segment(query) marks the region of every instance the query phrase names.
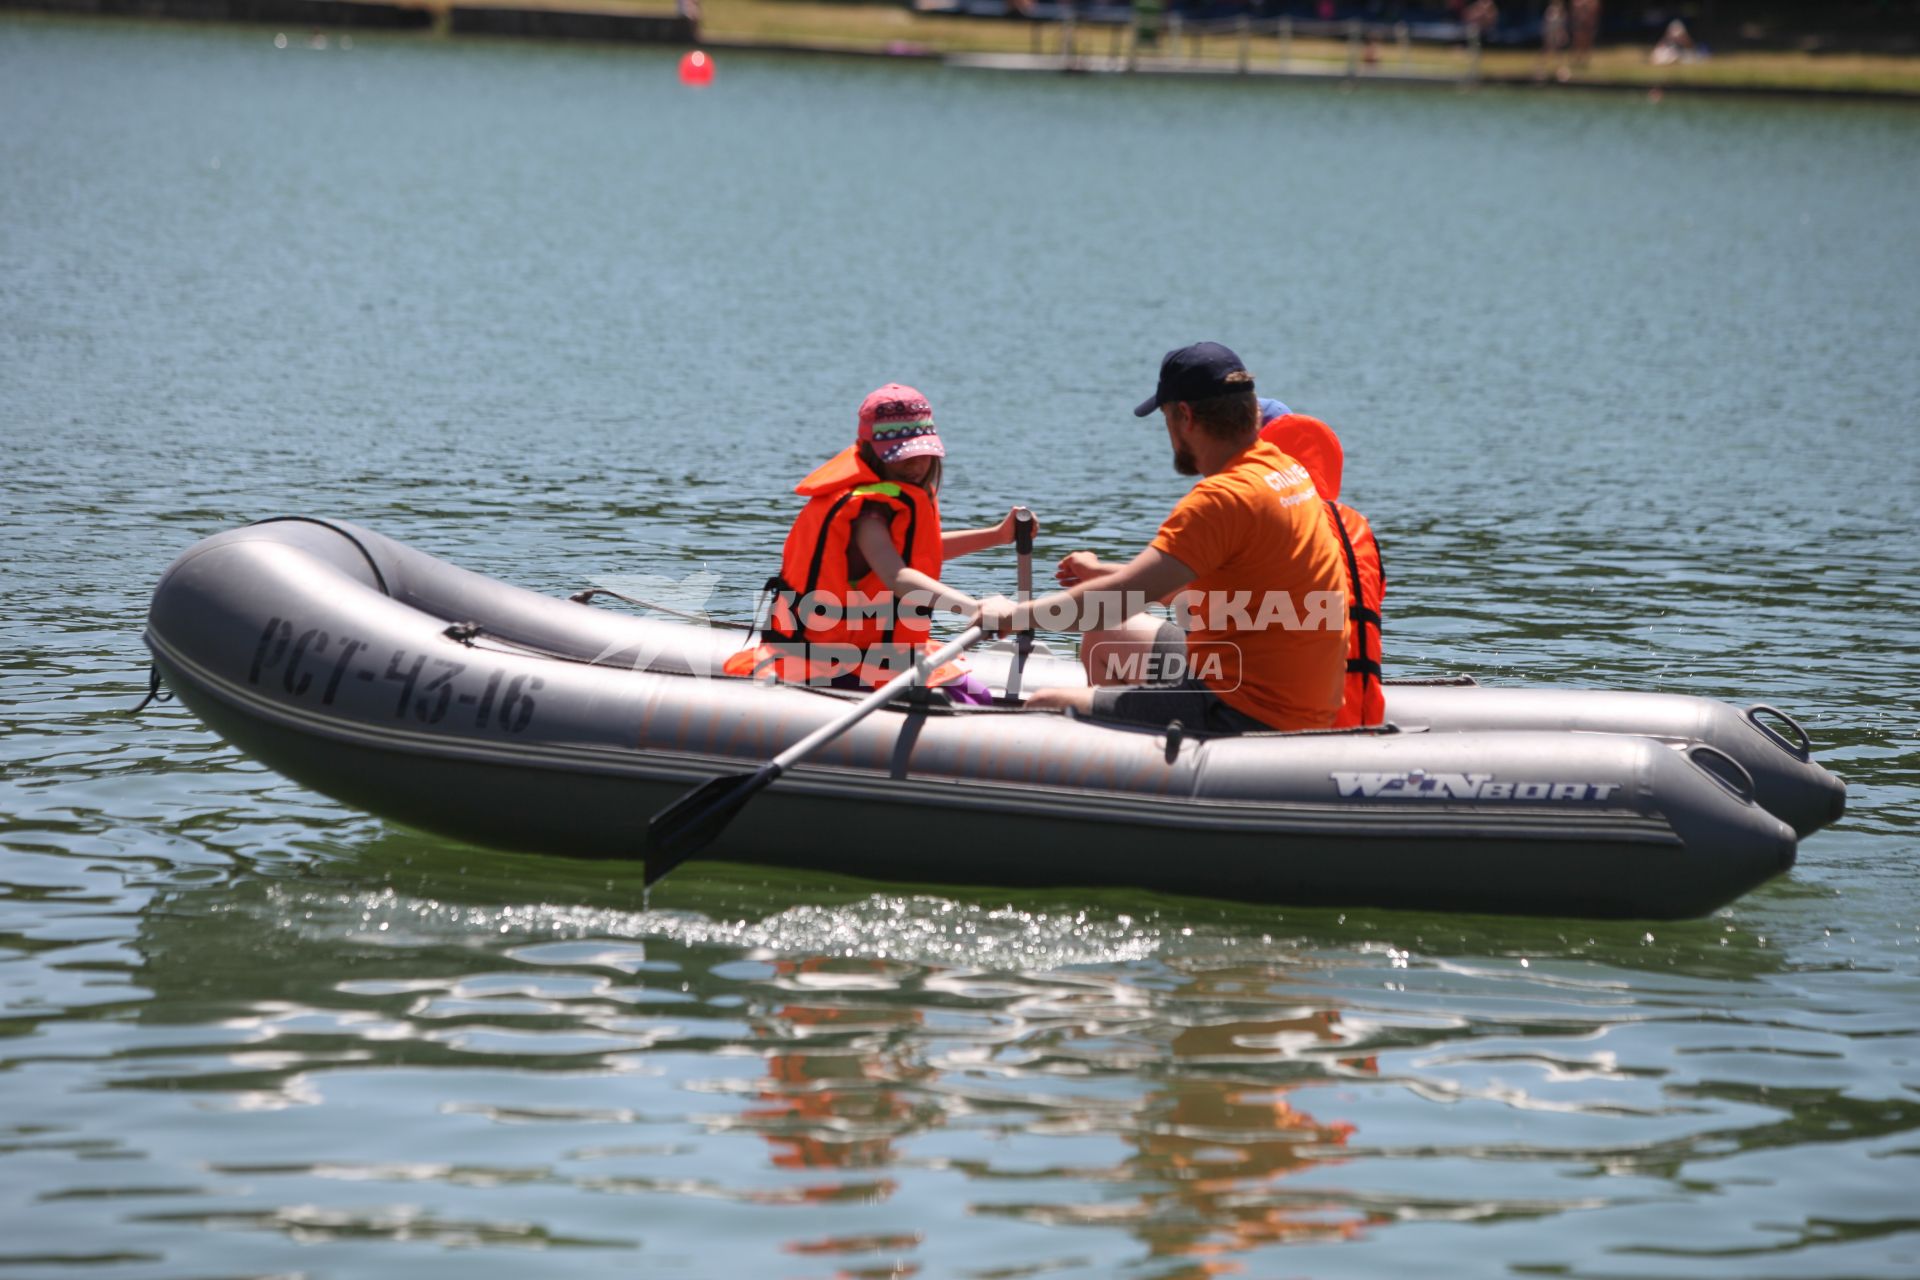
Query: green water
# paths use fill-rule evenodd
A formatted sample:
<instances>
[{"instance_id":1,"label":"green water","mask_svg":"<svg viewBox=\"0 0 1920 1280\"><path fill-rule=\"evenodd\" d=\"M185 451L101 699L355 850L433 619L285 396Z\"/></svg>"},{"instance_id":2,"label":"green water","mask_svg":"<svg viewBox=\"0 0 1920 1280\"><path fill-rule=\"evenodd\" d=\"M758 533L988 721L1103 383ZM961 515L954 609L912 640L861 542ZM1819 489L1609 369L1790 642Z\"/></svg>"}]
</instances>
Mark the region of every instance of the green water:
<instances>
[{"instance_id":1,"label":"green water","mask_svg":"<svg viewBox=\"0 0 1920 1280\"><path fill-rule=\"evenodd\" d=\"M378 38L275 50L271 31L0 20L0 699L0 1276L1295 1276L1449 1275L1903 1277L1920 1273L1920 750L1916 416L1920 416L1920 113L1883 107L1010 78L877 63L722 58L712 91L681 90L671 54ZM1851 785L1849 817L1803 844L1797 870L1709 919L1668 926L1263 909L1126 894L962 894L689 866L642 907L634 868L481 853L396 829L295 788L223 746L174 704L124 715L144 687L141 613L160 568L197 537L270 513L338 514L507 580L556 593L623 575L718 574L717 612L743 615L794 507L786 487L843 442L862 394L894 378L928 392L949 443L946 518L964 524L1031 502L1048 552L1135 549L1182 490L1156 429L1128 417L1166 348L1206 336L1235 345L1271 393L1333 422L1349 446L1345 496L1382 531L1394 672L1684 691L1791 708ZM1012 567L990 555L955 572L962 587L1004 590Z\"/></svg>"}]
</instances>

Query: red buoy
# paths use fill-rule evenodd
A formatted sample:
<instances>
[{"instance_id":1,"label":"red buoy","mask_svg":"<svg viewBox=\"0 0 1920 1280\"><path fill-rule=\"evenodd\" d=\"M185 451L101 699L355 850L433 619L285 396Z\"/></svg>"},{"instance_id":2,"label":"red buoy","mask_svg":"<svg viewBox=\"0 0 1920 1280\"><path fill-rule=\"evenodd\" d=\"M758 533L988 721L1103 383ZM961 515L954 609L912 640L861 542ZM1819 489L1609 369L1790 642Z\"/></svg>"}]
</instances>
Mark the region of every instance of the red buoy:
<instances>
[{"instance_id":1,"label":"red buoy","mask_svg":"<svg viewBox=\"0 0 1920 1280\"><path fill-rule=\"evenodd\" d=\"M679 62L678 73L680 81L684 84L695 87L703 87L712 83L714 75L713 61L703 51L693 50L683 55Z\"/></svg>"}]
</instances>

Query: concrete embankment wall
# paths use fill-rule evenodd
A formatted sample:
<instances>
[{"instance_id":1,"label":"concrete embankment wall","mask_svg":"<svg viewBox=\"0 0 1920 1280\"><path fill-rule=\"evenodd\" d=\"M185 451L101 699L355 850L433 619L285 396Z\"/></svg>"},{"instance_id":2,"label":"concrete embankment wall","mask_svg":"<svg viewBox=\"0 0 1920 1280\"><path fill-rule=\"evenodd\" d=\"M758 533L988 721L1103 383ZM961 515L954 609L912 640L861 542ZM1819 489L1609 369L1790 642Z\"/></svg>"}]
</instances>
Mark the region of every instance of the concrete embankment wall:
<instances>
[{"instance_id":1,"label":"concrete embankment wall","mask_svg":"<svg viewBox=\"0 0 1920 1280\"><path fill-rule=\"evenodd\" d=\"M684 45L695 43L698 32L692 20L676 13L427 4L382 3L378 0L0 0L0 10L24 10L58 14L111 16L280 25L294 28L415 30L516 37Z\"/></svg>"}]
</instances>

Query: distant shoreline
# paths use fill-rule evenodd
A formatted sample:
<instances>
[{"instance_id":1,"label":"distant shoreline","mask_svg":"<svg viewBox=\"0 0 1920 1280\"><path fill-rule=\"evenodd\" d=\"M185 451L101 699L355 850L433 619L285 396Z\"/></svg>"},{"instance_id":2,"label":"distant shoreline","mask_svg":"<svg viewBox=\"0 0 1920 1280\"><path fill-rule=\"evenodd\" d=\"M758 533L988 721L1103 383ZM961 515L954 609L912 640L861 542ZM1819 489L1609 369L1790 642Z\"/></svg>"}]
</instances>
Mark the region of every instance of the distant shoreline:
<instances>
[{"instance_id":1,"label":"distant shoreline","mask_svg":"<svg viewBox=\"0 0 1920 1280\"><path fill-rule=\"evenodd\" d=\"M1370 45L1363 63L1357 42L1322 39L1285 40L1224 31L1174 33L1160 46L1142 51L1126 27L1081 25L1071 66L1062 61L1060 24L916 14L894 6L812 3L801 0L705 0L701 23L681 13L607 0L602 3L496 3L491 0L0 0L0 13L284 26L295 29L490 36L930 62L1029 75L1066 74L1467 88L1484 87L1640 95L1747 96L1792 100L1920 103L1920 57L1736 54L1691 67L1651 70L1630 50L1601 50L1591 68L1560 78L1546 74L1535 51L1499 49L1473 56L1455 47Z\"/></svg>"},{"instance_id":2,"label":"distant shoreline","mask_svg":"<svg viewBox=\"0 0 1920 1280\"><path fill-rule=\"evenodd\" d=\"M59 16L127 18L251 25L272 25L300 29L411 32L433 35L481 35L690 46L697 41L695 23L673 11L651 12L623 5L518 6L507 4L446 2L415 3L404 0L0 0L0 12L23 12Z\"/></svg>"}]
</instances>

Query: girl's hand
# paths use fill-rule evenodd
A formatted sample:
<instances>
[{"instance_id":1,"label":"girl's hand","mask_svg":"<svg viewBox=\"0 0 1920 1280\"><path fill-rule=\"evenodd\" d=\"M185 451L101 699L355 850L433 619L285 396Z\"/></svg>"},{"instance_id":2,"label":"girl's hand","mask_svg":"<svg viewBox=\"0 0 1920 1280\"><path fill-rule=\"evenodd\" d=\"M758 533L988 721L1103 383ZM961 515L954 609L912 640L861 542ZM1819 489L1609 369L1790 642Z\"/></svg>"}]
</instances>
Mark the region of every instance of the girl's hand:
<instances>
[{"instance_id":1,"label":"girl's hand","mask_svg":"<svg viewBox=\"0 0 1920 1280\"><path fill-rule=\"evenodd\" d=\"M1015 506L1009 510L1008 515L996 526L1000 545L1010 545L1015 541L1016 515L1022 508ZM1036 537L1041 527L1037 517L1032 517L1032 528Z\"/></svg>"}]
</instances>

